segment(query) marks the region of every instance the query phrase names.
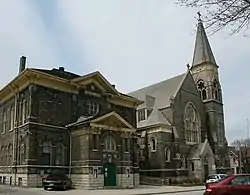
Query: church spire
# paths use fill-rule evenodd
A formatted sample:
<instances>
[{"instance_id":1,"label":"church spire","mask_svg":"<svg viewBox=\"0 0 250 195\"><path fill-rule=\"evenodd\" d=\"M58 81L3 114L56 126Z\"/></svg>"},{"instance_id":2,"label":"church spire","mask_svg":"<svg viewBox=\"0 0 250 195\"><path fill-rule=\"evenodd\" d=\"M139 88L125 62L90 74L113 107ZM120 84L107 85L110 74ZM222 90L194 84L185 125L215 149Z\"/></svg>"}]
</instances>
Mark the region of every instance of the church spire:
<instances>
[{"instance_id":1,"label":"church spire","mask_svg":"<svg viewBox=\"0 0 250 195\"><path fill-rule=\"evenodd\" d=\"M196 38L194 51L193 58L192 66L195 66L201 64L205 62L209 62L215 65L216 65L216 62L212 51L206 34L201 18L201 16L200 12L198 12L198 16L199 16L197 28Z\"/></svg>"}]
</instances>

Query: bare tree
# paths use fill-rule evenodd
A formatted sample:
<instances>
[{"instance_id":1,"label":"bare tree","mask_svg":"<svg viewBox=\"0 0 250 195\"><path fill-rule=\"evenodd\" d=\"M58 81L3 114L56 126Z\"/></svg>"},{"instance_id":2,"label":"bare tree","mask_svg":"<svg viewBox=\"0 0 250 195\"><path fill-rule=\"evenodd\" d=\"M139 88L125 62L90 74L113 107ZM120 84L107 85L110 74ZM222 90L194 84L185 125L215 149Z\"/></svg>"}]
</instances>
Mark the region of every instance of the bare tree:
<instances>
[{"instance_id":1,"label":"bare tree","mask_svg":"<svg viewBox=\"0 0 250 195\"><path fill-rule=\"evenodd\" d=\"M195 7L206 10L203 12L205 12L204 16L202 19L205 24L206 24L206 28L210 28L212 34L218 31L223 29L225 27L231 27L231 31L230 34L232 34L236 33L245 28L246 28L247 31L249 27L250 17L250 0L175 0L178 5L189 7Z\"/></svg>"},{"instance_id":2,"label":"bare tree","mask_svg":"<svg viewBox=\"0 0 250 195\"><path fill-rule=\"evenodd\" d=\"M250 139L247 138L245 139L234 140L231 144L231 146L238 148L239 147L249 147L250 145Z\"/></svg>"}]
</instances>

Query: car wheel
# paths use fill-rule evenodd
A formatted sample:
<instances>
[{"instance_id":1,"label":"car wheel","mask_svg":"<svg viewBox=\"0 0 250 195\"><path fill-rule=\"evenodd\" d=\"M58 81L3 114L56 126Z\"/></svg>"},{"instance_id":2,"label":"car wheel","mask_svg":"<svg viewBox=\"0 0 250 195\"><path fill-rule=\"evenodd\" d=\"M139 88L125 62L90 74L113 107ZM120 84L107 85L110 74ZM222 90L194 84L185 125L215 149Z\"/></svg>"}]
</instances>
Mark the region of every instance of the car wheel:
<instances>
[{"instance_id":1,"label":"car wheel","mask_svg":"<svg viewBox=\"0 0 250 195\"><path fill-rule=\"evenodd\" d=\"M48 190L47 187L43 187L45 188L43 189L47 191Z\"/></svg>"},{"instance_id":2,"label":"car wheel","mask_svg":"<svg viewBox=\"0 0 250 195\"><path fill-rule=\"evenodd\" d=\"M64 184L63 189L64 191L67 190L67 186L68 185Z\"/></svg>"}]
</instances>

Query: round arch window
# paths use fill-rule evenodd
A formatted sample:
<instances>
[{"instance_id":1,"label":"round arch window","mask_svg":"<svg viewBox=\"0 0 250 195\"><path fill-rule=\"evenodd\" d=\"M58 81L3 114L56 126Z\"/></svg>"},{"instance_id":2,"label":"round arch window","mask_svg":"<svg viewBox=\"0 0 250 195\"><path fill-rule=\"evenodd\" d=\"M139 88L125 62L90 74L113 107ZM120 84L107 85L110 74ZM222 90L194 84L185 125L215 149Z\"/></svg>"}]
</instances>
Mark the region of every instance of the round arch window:
<instances>
[{"instance_id":1,"label":"round arch window","mask_svg":"<svg viewBox=\"0 0 250 195\"><path fill-rule=\"evenodd\" d=\"M87 100L86 104L87 114L90 116L96 115L99 111L99 104L95 101L91 100Z\"/></svg>"}]
</instances>

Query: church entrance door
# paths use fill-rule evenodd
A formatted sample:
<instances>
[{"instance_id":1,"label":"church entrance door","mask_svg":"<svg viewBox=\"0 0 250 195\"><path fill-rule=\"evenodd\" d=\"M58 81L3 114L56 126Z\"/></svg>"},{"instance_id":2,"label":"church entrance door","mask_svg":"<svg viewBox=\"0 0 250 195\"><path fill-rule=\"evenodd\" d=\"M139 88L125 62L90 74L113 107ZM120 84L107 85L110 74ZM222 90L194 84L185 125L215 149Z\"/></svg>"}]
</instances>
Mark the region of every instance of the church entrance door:
<instances>
[{"instance_id":1,"label":"church entrance door","mask_svg":"<svg viewBox=\"0 0 250 195\"><path fill-rule=\"evenodd\" d=\"M106 163L103 165L104 179L104 186L116 186L116 167L114 163Z\"/></svg>"}]
</instances>

